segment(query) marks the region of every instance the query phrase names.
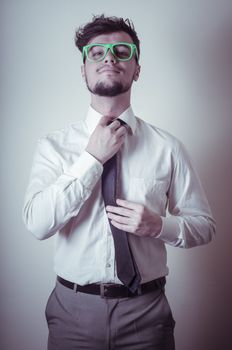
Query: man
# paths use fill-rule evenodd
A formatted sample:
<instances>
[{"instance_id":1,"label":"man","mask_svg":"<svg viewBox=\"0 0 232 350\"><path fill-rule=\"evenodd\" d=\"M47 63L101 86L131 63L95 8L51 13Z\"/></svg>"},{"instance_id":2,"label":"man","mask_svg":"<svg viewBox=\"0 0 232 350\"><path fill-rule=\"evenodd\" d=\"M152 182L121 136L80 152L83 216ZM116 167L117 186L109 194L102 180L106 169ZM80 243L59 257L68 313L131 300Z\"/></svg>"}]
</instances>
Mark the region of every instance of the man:
<instances>
[{"instance_id":1,"label":"man","mask_svg":"<svg viewBox=\"0 0 232 350\"><path fill-rule=\"evenodd\" d=\"M207 201L197 176L181 143L169 134L145 122L134 115L130 103L132 83L138 80L140 73L139 57L140 53L139 39L130 20L101 16L94 17L92 21L79 29L76 34L76 44L83 56L82 74L91 96L91 102L86 119L40 139L36 150L24 207L24 220L29 230L39 239L45 239L57 233L57 242L55 258L56 285L48 300L46 314L49 329L48 350L88 349L173 350L175 346L173 332L175 323L164 292L165 277L168 273L165 243L178 247L188 248L208 243L214 234L215 226Z\"/></svg>"}]
</instances>

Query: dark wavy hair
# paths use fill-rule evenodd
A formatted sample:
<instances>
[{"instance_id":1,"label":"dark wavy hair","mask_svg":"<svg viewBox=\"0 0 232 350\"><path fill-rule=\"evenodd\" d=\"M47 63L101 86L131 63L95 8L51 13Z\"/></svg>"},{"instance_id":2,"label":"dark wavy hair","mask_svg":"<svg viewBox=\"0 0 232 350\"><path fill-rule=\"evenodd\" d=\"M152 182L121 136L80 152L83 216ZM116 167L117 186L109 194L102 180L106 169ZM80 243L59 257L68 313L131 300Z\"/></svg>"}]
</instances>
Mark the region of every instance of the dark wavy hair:
<instances>
[{"instance_id":1,"label":"dark wavy hair","mask_svg":"<svg viewBox=\"0 0 232 350\"><path fill-rule=\"evenodd\" d=\"M79 27L76 31L75 36L75 44L82 53L82 48L89 43L91 39L99 35L104 34L122 31L130 35L133 42L137 47L139 57L140 53L140 43L132 21L128 19L119 18L114 16L112 17L106 17L103 13L102 15L94 16L93 17L92 21L84 25Z\"/></svg>"}]
</instances>

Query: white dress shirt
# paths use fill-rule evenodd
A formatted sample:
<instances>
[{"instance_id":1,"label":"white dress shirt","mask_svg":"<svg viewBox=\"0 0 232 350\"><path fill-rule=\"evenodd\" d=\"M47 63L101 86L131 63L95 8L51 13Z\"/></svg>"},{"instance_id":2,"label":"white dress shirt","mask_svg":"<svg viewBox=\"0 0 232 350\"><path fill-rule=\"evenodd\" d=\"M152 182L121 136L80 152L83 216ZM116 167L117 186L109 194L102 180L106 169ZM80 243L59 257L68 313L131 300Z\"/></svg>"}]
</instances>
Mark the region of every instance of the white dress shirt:
<instances>
[{"instance_id":1,"label":"white dress shirt","mask_svg":"<svg viewBox=\"0 0 232 350\"><path fill-rule=\"evenodd\" d=\"M101 177L103 169L102 164L91 155L85 151L89 138L102 116L90 106L86 119L43 137L38 142L33 161L29 184L26 192L23 213L24 220L27 227L37 238L41 240L57 234L54 266L56 274L72 282L82 285L90 283L107 282L121 283L117 277L115 259L114 243L105 209L101 191ZM131 106L119 116L130 128L123 145L120 150L121 166L120 172L121 178L121 198L144 205L162 217L162 231L156 238L151 231L151 236L146 238L128 234L131 248L139 269L143 283L168 274L167 260L165 243L178 247L187 248L204 244L210 241L215 231L215 224L206 198L197 175L182 144L175 138L168 133L147 123L134 115Z\"/></svg>"}]
</instances>

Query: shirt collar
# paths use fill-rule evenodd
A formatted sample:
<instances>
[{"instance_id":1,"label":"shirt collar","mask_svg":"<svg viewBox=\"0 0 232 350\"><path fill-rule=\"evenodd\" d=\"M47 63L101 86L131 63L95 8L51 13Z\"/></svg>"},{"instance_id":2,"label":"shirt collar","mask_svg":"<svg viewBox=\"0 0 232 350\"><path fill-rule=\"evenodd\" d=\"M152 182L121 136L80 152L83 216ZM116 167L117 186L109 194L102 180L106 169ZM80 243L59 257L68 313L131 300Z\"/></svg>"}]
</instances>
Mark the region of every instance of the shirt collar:
<instances>
[{"instance_id":1,"label":"shirt collar","mask_svg":"<svg viewBox=\"0 0 232 350\"><path fill-rule=\"evenodd\" d=\"M102 114L101 114L95 110L92 106L89 106L89 108L87 114L86 121L87 127L91 135L99 121L102 116ZM118 118L125 122L130 128L132 132L132 134L134 134L136 127L136 118L134 114L131 106L129 106Z\"/></svg>"}]
</instances>

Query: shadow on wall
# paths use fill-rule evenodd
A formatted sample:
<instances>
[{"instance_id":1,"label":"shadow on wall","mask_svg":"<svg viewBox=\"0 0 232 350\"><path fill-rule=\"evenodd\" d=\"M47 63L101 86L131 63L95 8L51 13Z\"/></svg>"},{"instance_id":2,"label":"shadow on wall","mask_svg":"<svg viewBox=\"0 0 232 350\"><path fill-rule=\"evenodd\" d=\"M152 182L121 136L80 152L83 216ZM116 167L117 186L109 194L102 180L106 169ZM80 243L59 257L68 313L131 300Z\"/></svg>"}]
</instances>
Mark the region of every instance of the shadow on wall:
<instances>
[{"instance_id":1,"label":"shadow on wall","mask_svg":"<svg viewBox=\"0 0 232 350\"><path fill-rule=\"evenodd\" d=\"M205 139L199 139L196 147L198 154L196 164L210 203L217 225L216 238L208 245L185 251L181 251L174 248L169 248L170 284L170 300L177 320L176 331L177 349L186 349L188 338L188 350L220 350L230 350L231 314L231 297L232 293L231 270L231 255L232 237L231 232L232 164L231 152L232 148L232 55L232 24L227 22L221 24L220 30L215 30L209 41L204 43L204 47L196 48L201 50L198 64L193 68L197 67L195 86L197 98L203 110L199 112L206 121L196 127L204 127ZM181 299L183 292L180 293L179 288L184 289L185 299ZM187 321L191 317L190 324L195 327L190 329ZM174 274L176 269L178 276Z\"/></svg>"}]
</instances>

